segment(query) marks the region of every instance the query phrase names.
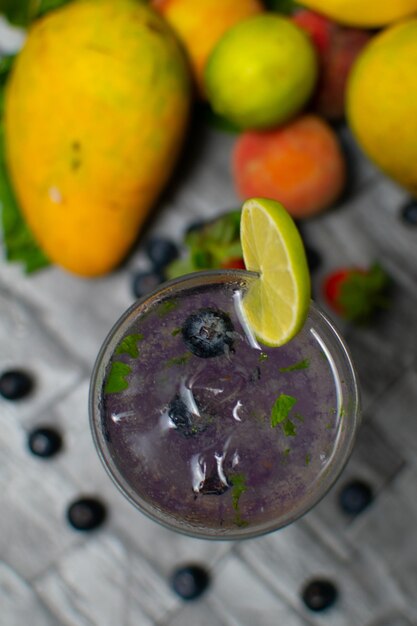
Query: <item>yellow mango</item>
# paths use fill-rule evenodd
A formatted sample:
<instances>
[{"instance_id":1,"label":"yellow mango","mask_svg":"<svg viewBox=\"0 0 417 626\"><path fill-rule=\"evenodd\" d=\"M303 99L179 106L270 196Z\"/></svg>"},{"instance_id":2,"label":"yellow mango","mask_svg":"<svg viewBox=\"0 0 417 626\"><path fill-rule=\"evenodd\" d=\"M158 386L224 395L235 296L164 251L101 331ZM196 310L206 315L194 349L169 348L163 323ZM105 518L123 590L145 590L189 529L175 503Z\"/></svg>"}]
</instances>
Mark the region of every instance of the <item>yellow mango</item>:
<instances>
[{"instance_id":1,"label":"yellow mango","mask_svg":"<svg viewBox=\"0 0 417 626\"><path fill-rule=\"evenodd\" d=\"M175 165L186 129L191 97L189 70L181 48L170 28L152 8L140 0L78 0L46 15L34 24L16 61L6 90L5 113L6 156L12 182L26 220L42 248L52 261L71 272L84 276L95 276L109 272L121 262L133 244Z\"/></svg>"}]
</instances>

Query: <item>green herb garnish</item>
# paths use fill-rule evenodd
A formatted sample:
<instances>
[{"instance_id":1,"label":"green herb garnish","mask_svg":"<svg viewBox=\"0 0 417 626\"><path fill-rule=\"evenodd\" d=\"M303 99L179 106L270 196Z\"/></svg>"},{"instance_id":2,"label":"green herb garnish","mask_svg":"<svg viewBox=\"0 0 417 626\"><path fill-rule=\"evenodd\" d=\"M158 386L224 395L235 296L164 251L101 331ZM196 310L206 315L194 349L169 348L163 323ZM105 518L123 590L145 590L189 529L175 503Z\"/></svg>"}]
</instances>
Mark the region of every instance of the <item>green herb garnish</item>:
<instances>
[{"instance_id":1,"label":"green herb garnish","mask_svg":"<svg viewBox=\"0 0 417 626\"><path fill-rule=\"evenodd\" d=\"M0 13L3 13L12 24L25 27L29 25L32 21L49 11L57 8L62 5L66 4L71 0L1 0L1 6Z\"/></svg>"},{"instance_id":2,"label":"green herb garnish","mask_svg":"<svg viewBox=\"0 0 417 626\"><path fill-rule=\"evenodd\" d=\"M171 335L175 337L176 336L181 333L181 329L182 330L179 326L179 328L175 328L171 333Z\"/></svg>"},{"instance_id":3,"label":"green herb garnish","mask_svg":"<svg viewBox=\"0 0 417 626\"><path fill-rule=\"evenodd\" d=\"M186 363L191 356L191 353L185 353L184 355L176 357L173 357L165 362L165 367L169 367L177 365L182 365Z\"/></svg>"},{"instance_id":4,"label":"green herb garnish","mask_svg":"<svg viewBox=\"0 0 417 626\"><path fill-rule=\"evenodd\" d=\"M275 427L279 424L283 422L288 418L289 413L291 409L297 401L294 397L289 395L281 394L277 399L274 404L272 408L270 419L271 423L271 427Z\"/></svg>"},{"instance_id":5,"label":"green herb garnish","mask_svg":"<svg viewBox=\"0 0 417 626\"><path fill-rule=\"evenodd\" d=\"M302 360L289 366L279 368L279 372L282 373L290 372L305 369L309 367L309 361L308 359L304 359Z\"/></svg>"},{"instance_id":6,"label":"green herb garnish","mask_svg":"<svg viewBox=\"0 0 417 626\"><path fill-rule=\"evenodd\" d=\"M184 255L179 259L174 260L166 269L167 278L174 278L190 272L223 267L225 262L231 259L242 258L242 251L240 241L240 210L233 210L221 216L187 232L184 238Z\"/></svg>"},{"instance_id":7,"label":"green herb garnish","mask_svg":"<svg viewBox=\"0 0 417 626\"><path fill-rule=\"evenodd\" d=\"M292 437L296 436L297 432L297 430L295 425L288 417L282 424L282 428L285 436L288 437Z\"/></svg>"},{"instance_id":8,"label":"green herb garnish","mask_svg":"<svg viewBox=\"0 0 417 626\"><path fill-rule=\"evenodd\" d=\"M172 300L168 300L160 304L158 311L158 315L161 317L166 315L171 311L177 307L178 303Z\"/></svg>"},{"instance_id":9,"label":"green herb garnish","mask_svg":"<svg viewBox=\"0 0 417 626\"><path fill-rule=\"evenodd\" d=\"M236 514L234 522L239 526L245 526L249 523L242 518L239 507L239 503L241 496L245 493L247 489L246 482L246 478L244 474L235 474L230 477L230 481L232 485L232 504L233 508L236 512Z\"/></svg>"},{"instance_id":10,"label":"green herb garnish","mask_svg":"<svg viewBox=\"0 0 417 626\"><path fill-rule=\"evenodd\" d=\"M305 458L305 462L306 466L308 466L311 460L311 455L308 453L307 453Z\"/></svg>"},{"instance_id":11,"label":"green herb garnish","mask_svg":"<svg viewBox=\"0 0 417 626\"><path fill-rule=\"evenodd\" d=\"M268 354L261 352L258 359L260 363L261 362L262 362L268 359Z\"/></svg>"},{"instance_id":12,"label":"green herb garnish","mask_svg":"<svg viewBox=\"0 0 417 626\"><path fill-rule=\"evenodd\" d=\"M128 388L130 383L126 380L126 376L130 374L132 370L131 366L119 361L117 361L112 363L105 385L104 392L106 394L118 393Z\"/></svg>"},{"instance_id":13,"label":"green herb garnish","mask_svg":"<svg viewBox=\"0 0 417 626\"><path fill-rule=\"evenodd\" d=\"M132 334L125 337L121 342L115 351L115 354L126 354L133 358L137 358L139 355L139 349L137 345L139 341L143 340L144 336L139 333L137 334Z\"/></svg>"}]
</instances>

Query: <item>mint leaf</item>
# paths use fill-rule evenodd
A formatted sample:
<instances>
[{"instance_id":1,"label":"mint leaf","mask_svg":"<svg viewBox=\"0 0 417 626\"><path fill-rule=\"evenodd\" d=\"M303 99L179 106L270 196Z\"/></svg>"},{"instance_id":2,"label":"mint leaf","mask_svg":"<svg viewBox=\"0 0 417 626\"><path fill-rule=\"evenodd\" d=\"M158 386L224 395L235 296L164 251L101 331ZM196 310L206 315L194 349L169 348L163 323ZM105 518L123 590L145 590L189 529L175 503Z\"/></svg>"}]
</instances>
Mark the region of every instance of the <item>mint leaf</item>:
<instances>
[{"instance_id":1,"label":"mint leaf","mask_svg":"<svg viewBox=\"0 0 417 626\"><path fill-rule=\"evenodd\" d=\"M232 504L233 508L237 511L239 507L239 501L241 496L245 493L247 488L246 485L246 478L244 474L235 474L230 477L230 481L232 484Z\"/></svg>"},{"instance_id":2,"label":"mint leaf","mask_svg":"<svg viewBox=\"0 0 417 626\"><path fill-rule=\"evenodd\" d=\"M166 315L178 306L177 302L173 300L168 300L166 301L161 303L161 304L158 308L158 313L159 317L162 317Z\"/></svg>"},{"instance_id":3,"label":"mint leaf","mask_svg":"<svg viewBox=\"0 0 417 626\"><path fill-rule=\"evenodd\" d=\"M292 437L296 436L297 432L297 430L295 425L288 417L282 424L282 428L285 436L288 437Z\"/></svg>"},{"instance_id":4,"label":"mint leaf","mask_svg":"<svg viewBox=\"0 0 417 626\"><path fill-rule=\"evenodd\" d=\"M302 8L301 5L293 0L264 0L266 10L275 11L287 15L292 15L297 9Z\"/></svg>"},{"instance_id":5,"label":"mint leaf","mask_svg":"<svg viewBox=\"0 0 417 626\"><path fill-rule=\"evenodd\" d=\"M366 271L352 270L347 277L341 284L338 298L338 302L343 312L344 317L349 320L361 324L369 323L373 318L374 314L379 310L388 309L391 303L391 293L392 281L390 277L380 264L376 262L369 267Z\"/></svg>"},{"instance_id":6,"label":"mint leaf","mask_svg":"<svg viewBox=\"0 0 417 626\"><path fill-rule=\"evenodd\" d=\"M242 250L240 242L240 210L233 210L190 231L184 237L184 257L171 262L166 269L167 277L172 278L180 276L186 273L208 269L214 269L219 268L230 259L242 258Z\"/></svg>"},{"instance_id":7,"label":"mint leaf","mask_svg":"<svg viewBox=\"0 0 417 626\"><path fill-rule=\"evenodd\" d=\"M290 372L299 370L306 369L309 367L309 361L308 359L304 359L294 364L284 367L279 368L279 372L282 373Z\"/></svg>"},{"instance_id":8,"label":"mint leaf","mask_svg":"<svg viewBox=\"0 0 417 626\"><path fill-rule=\"evenodd\" d=\"M22 215L10 181L7 169L5 154L5 143L3 118L4 100L4 90L8 75L15 57L4 57L0 62L0 205L2 233L6 259L11 262L22 262L26 272L30 273L49 265L49 261L36 242Z\"/></svg>"},{"instance_id":9,"label":"mint leaf","mask_svg":"<svg viewBox=\"0 0 417 626\"><path fill-rule=\"evenodd\" d=\"M0 13L4 14L10 23L17 26L26 27L35 19L49 11L67 3L72 0L37 0L35 3L34 0L1 0Z\"/></svg>"},{"instance_id":10,"label":"mint leaf","mask_svg":"<svg viewBox=\"0 0 417 626\"><path fill-rule=\"evenodd\" d=\"M281 394L277 399L272 407L270 419L271 423L271 427L275 427L279 424L286 420L290 411L296 402L297 401L294 397L289 395Z\"/></svg>"},{"instance_id":11,"label":"mint leaf","mask_svg":"<svg viewBox=\"0 0 417 626\"><path fill-rule=\"evenodd\" d=\"M238 126L224 117L215 112L209 104L205 102L202 102L197 105L198 111L202 118L207 124L220 131L231 133L238 133L242 131Z\"/></svg>"},{"instance_id":12,"label":"mint leaf","mask_svg":"<svg viewBox=\"0 0 417 626\"><path fill-rule=\"evenodd\" d=\"M167 361L166 362L164 366L169 367L177 365L182 365L186 363L191 356L191 353L187 353L185 354L177 357L173 357Z\"/></svg>"},{"instance_id":13,"label":"mint leaf","mask_svg":"<svg viewBox=\"0 0 417 626\"><path fill-rule=\"evenodd\" d=\"M138 341L143 340L144 336L141 334L132 334L125 337L121 342L115 351L116 354L126 354L136 359L139 355L139 349L137 345Z\"/></svg>"},{"instance_id":14,"label":"mint leaf","mask_svg":"<svg viewBox=\"0 0 417 626\"><path fill-rule=\"evenodd\" d=\"M126 376L130 374L132 370L130 366L122 362L117 361L112 363L105 385L104 392L106 394L118 393L128 388L130 383L126 380Z\"/></svg>"}]
</instances>

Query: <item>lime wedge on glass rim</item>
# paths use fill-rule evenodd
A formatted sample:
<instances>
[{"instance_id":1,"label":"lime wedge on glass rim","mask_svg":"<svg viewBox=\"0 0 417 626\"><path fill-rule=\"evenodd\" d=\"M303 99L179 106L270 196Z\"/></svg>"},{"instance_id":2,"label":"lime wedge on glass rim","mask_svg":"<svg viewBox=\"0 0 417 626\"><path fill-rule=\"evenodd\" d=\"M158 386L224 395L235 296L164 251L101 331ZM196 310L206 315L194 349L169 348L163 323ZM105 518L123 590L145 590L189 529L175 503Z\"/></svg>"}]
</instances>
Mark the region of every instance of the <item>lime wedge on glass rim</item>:
<instances>
[{"instance_id":1,"label":"lime wedge on glass rim","mask_svg":"<svg viewBox=\"0 0 417 626\"><path fill-rule=\"evenodd\" d=\"M293 219L279 202L263 198L250 198L242 206L240 237L246 269L257 273L259 277L251 282L242 302L243 311L247 323L258 340L267 346L274 347L282 346L292 339L301 329L307 317L310 304L311 292L310 276L303 241Z\"/></svg>"}]
</instances>

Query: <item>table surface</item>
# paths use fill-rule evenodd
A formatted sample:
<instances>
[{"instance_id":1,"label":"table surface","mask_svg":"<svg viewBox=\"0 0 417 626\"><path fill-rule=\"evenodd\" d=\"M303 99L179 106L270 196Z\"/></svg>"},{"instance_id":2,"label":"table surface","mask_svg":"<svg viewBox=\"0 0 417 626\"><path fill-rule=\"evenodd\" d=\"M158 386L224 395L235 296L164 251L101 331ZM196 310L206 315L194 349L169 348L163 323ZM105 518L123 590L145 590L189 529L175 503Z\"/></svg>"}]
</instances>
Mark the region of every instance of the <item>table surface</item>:
<instances>
[{"instance_id":1,"label":"table surface","mask_svg":"<svg viewBox=\"0 0 417 626\"><path fill-rule=\"evenodd\" d=\"M336 320L356 363L362 392L363 424L352 457L337 484L313 511L287 529L256 539L239 542L210 542L177 535L148 520L126 502L107 477L95 452L88 427L87 402L90 372L101 343L115 320L133 301L130 282L135 271L148 267L146 257L140 244L123 268L104 278L86 281L52 267L27 277L17 265L0 264L0 370L22 366L33 373L37 384L30 398L15 403L0 400L0 625L139 626L254 626L314 626L409 626L417 623L417 460L417 372L416 359L417 261L416 228L401 221L401 209L408 195L376 170L362 154L345 127L338 130L350 157L352 174L348 192L331 210L303 224L307 240L322 256L322 264L313 275L314 297L323 305L320 289L325 273L341 266L360 265L379 260L394 280L392 306L369 327L358 328ZM230 155L236 137L205 126L197 126L187 144L176 179L159 202L146 235L168 236L179 242L187 224L239 205L230 173ZM99 495L109 506L109 516L104 526L91 533L76 532L66 523L66 509L72 500L85 495ZM175 567L190 562L202 563L211 573L211 586L197 601L185 603L170 589L169 578ZM27 433L34 425L55 424L64 434L64 450L48 462L27 453ZM316 577L330 578L339 587L339 598L332 608L320 614L307 611L299 596L306 581ZM338 493L352 477L367 481L376 496L372 504L357 517L346 516L338 506ZM0 41L4 50L10 40L0 27Z\"/></svg>"}]
</instances>

